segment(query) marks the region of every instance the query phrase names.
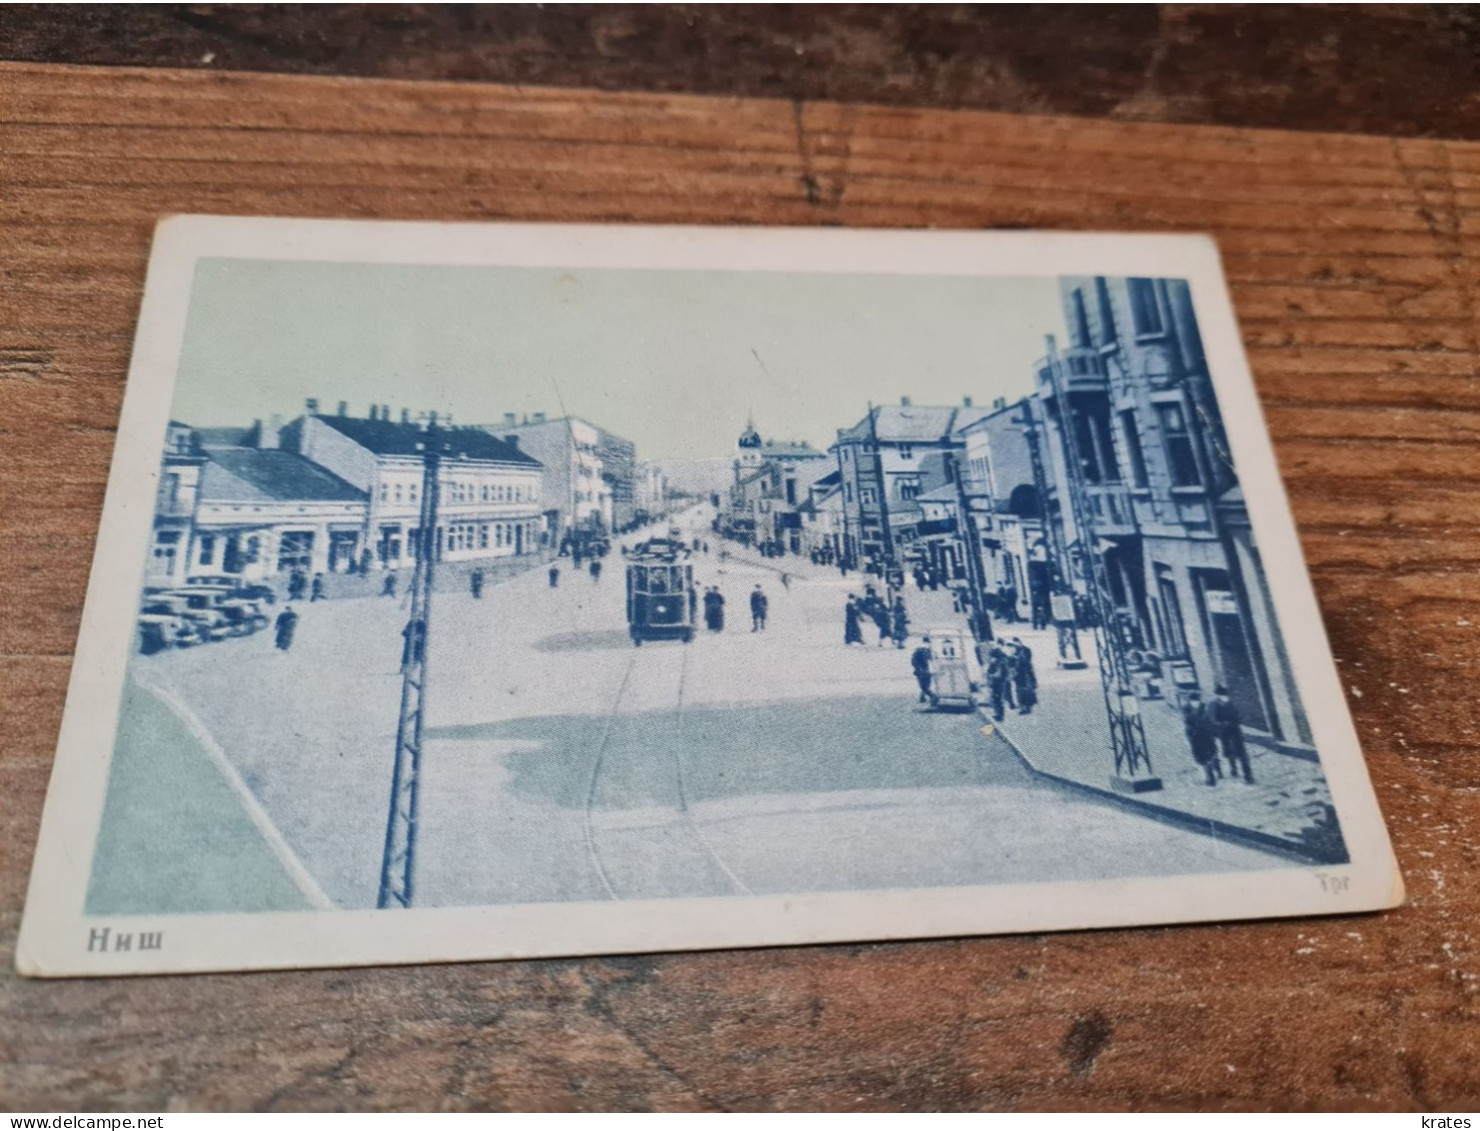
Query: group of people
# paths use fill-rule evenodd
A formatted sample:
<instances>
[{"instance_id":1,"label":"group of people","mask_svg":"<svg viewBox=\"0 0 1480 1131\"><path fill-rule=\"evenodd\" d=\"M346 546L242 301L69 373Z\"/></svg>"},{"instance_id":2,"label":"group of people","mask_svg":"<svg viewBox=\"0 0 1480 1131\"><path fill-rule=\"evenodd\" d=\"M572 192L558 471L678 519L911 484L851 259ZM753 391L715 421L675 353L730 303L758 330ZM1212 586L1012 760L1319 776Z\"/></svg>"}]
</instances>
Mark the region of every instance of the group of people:
<instances>
[{"instance_id":1,"label":"group of people","mask_svg":"<svg viewBox=\"0 0 1480 1131\"><path fill-rule=\"evenodd\" d=\"M709 632L716 633L723 632L725 599L718 586L710 585L704 591L702 599L705 625ZM749 604L752 620L752 632L763 631L766 627L769 608L769 600L761 585L757 582L749 596Z\"/></svg>"},{"instance_id":2,"label":"group of people","mask_svg":"<svg viewBox=\"0 0 1480 1131\"><path fill-rule=\"evenodd\" d=\"M311 602L326 599L325 576L322 572L315 573L310 581L308 574L303 569L294 569L289 573L287 599L294 601L302 601L306 595Z\"/></svg>"},{"instance_id":3,"label":"group of people","mask_svg":"<svg viewBox=\"0 0 1480 1131\"><path fill-rule=\"evenodd\" d=\"M1225 775L1219 760L1219 747L1227 764L1227 777L1231 781L1241 777L1247 784L1254 784L1249 757L1238 710L1229 697L1227 686L1218 684L1211 701L1204 703L1195 689L1185 695L1182 707L1184 727L1194 761L1204 770L1206 784L1213 788Z\"/></svg>"},{"instance_id":4,"label":"group of people","mask_svg":"<svg viewBox=\"0 0 1480 1131\"><path fill-rule=\"evenodd\" d=\"M1038 685L1031 649L1015 636L1007 641L993 641L985 653L984 676L994 718L997 722L1003 719L1008 708L1013 708L1023 715L1029 715L1038 701Z\"/></svg>"},{"instance_id":5,"label":"group of people","mask_svg":"<svg viewBox=\"0 0 1480 1131\"><path fill-rule=\"evenodd\" d=\"M892 602L880 596L874 586L868 585L862 600L855 594L849 594L844 612L844 645L864 644L862 625L865 620L870 620L878 631L878 647L892 639L898 649L902 649L908 636L908 615L902 596L895 595Z\"/></svg>"}]
</instances>

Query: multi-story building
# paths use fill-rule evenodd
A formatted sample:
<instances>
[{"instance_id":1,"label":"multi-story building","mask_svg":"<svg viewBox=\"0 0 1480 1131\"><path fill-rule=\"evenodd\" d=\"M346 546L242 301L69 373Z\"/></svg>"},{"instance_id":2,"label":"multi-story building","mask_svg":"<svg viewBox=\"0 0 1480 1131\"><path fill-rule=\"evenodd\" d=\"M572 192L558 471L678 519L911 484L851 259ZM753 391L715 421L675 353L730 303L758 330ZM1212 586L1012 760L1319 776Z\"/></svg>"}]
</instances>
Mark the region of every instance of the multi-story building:
<instances>
[{"instance_id":1,"label":"multi-story building","mask_svg":"<svg viewBox=\"0 0 1480 1131\"><path fill-rule=\"evenodd\" d=\"M648 462L638 462L634 477L633 510L630 525L637 525L662 518L667 515L669 490L666 477L660 465Z\"/></svg>"},{"instance_id":2,"label":"multi-story building","mask_svg":"<svg viewBox=\"0 0 1480 1131\"><path fill-rule=\"evenodd\" d=\"M967 509L960 536L977 554L980 585L994 598L1011 596L1017 616L1031 618L1036 608L1045 622L1053 592L1068 588L1074 580L1066 549L1076 538L1071 515L1063 513L1057 490L1056 465L1046 440L1041 407L1032 397L1010 404L999 398L991 412L956 429L963 446L960 458L961 494Z\"/></svg>"},{"instance_id":3,"label":"multi-story building","mask_svg":"<svg viewBox=\"0 0 1480 1131\"><path fill-rule=\"evenodd\" d=\"M1061 349L1051 338L1047 355L1037 366L1036 389L1053 434L1060 481L1077 494L1077 513L1084 527L1079 550L1100 556L1117 621L1113 629L1125 646L1152 649L1172 664L1178 681L1210 693L1214 684L1226 684L1247 728L1294 749L1308 748L1312 739L1285 651L1211 381L1187 282L1167 279L1083 277L1060 281L1069 344Z\"/></svg>"},{"instance_id":4,"label":"multi-story building","mask_svg":"<svg viewBox=\"0 0 1480 1131\"><path fill-rule=\"evenodd\" d=\"M318 414L316 401L308 401L308 412L283 427L278 441L284 452L294 452L367 495L364 523L358 544L361 560L389 570L414 564L420 526L424 431L403 412L400 420L392 420L387 406L372 406L368 417L351 417L342 403L336 415ZM542 543L542 470L540 462L513 442L494 437L479 427L444 428L440 434L444 447L440 468L438 522L433 545L439 559L457 560L516 556L537 553ZM328 561L333 565L352 556L331 546Z\"/></svg>"},{"instance_id":5,"label":"multi-story building","mask_svg":"<svg viewBox=\"0 0 1480 1131\"><path fill-rule=\"evenodd\" d=\"M601 455L602 429L577 417L548 418L542 412L522 421L513 414L506 414L504 425L483 428L491 435L501 436L544 465L540 502L546 536L552 546L568 545L576 536L608 534L614 527L613 497Z\"/></svg>"},{"instance_id":6,"label":"multi-story building","mask_svg":"<svg viewBox=\"0 0 1480 1131\"><path fill-rule=\"evenodd\" d=\"M843 551L843 515L841 478L836 466L830 466L828 473L810 484L807 499L798 508L800 523L801 553L809 555L816 554L830 563L838 561Z\"/></svg>"},{"instance_id":7,"label":"multi-story building","mask_svg":"<svg viewBox=\"0 0 1480 1131\"><path fill-rule=\"evenodd\" d=\"M262 429L193 429L173 421L168 433L162 477L156 505L156 533L146 580L154 584L179 584L189 577L208 575L260 580L285 571L328 572L350 568L364 529L368 494L299 455L261 444Z\"/></svg>"},{"instance_id":8,"label":"multi-story building","mask_svg":"<svg viewBox=\"0 0 1480 1131\"><path fill-rule=\"evenodd\" d=\"M840 430L831 451L835 454L843 493L845 556L860 567L882 569L886 563L903 564L924 515L916 500L923 493L941 484L931 483L926 460L932 455L955 454L963 447L956 430L989 411L972 407L969 399L960 407L914 406L906 396L898 406L876 406L854 426ZM943 482L954 475L954 463L944 460L937 465Z\"/></svg>"},{"instance_id":9,"label":"multi-story building","mask_svg":"<svg viewBox=\"0 0 1480 1131\"><path fill-rule=\"evenodd\" d=\"M637 484L638 466L635 443L594 425L597 434L596 454L601 466L601 477L610 500L610 526L614 529L628 528L634 523L637 509Z\"/></svg>"},{"instance_id":10,"label":"multi-story building","mask_svg":"<svg viewBox=\"0 0 1480 1131\"><path fill-rule=\"evenodd\" d=\"M719 526L725 535L746 543L775 545L793 553L802 553L802 523L799 509L807 500L811 485L833 470L828 454L804 442L777 443L763 440L750 422L737 441L737 456L733 464L733 481L722 503Z\"/></svg>"}]
</instances>

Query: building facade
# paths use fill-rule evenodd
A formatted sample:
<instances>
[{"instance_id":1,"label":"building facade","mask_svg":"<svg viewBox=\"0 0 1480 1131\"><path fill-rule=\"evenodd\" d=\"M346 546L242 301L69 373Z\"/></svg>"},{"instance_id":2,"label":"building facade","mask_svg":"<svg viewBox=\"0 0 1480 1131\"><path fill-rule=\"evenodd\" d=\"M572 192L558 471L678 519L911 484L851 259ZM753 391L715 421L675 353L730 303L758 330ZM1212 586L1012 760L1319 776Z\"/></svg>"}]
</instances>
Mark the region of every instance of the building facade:
<instances>
[{"instance_id":1,"label":"building facade","mask_svg":"<svg viewBox=\"0 0 1480 1131\"><path fill-rule=\"evenodd\" d=\"M834 470L828 454L804 442L777 443L763 440L750 422L737 440L732 483L723 497L717 523L721 534L746 544L765 545L792 553L803 553L802 507L809 499L811 486Z\"/></svg>"},{"instance_id":2,"label":"building facade","mask_svg":"<svg viewBox=\"0 0 1480 1131\"><path fill-rule=\"evenodd\" d=\"M333 416L319 414L310 401L310 410L284 427L279 437L282 450L297 454L366 494L366 512L356 549L360 563L385 570L414 565L419 538L424 468L422 429L403 412L401 420L391 420L386 408L373 407L367 417L352 417L342 410ZM543 467L516 443L498 439L478 427L442 429L444 452L440 463L438 521L432 546L439 559L460 560L522 556L539 552L542 542L543 520L541 510ZM341 568L355 553L332 545L327 558L331 569Z\"/></svg>"},{"instance_id":3,"label":"building facade","mask_svg":"<svg viewBox=\"0 0 1480 1131\"><path fill-rule=\"evenodd\" d=\"M613 496L601 453L603 430L577 417L548 418L541 412L524 421L516 421L514 414L506 414L503 427L485 426L485 432L513 443L543 466L540 502L546 541L553 547L569 546L576 538L608 535L614 528Z\"/></svg>"},{"instance_id":4,"label":"building facade","mask_svg":"<svg viewBox=\"0 0 1480 1131\"><path fill-rule=\"evenodd\" d=\"M1210 693L1218 683L1227 686L1246 727L1292 749L1308 750L1312 739L1275 616L1199 334L1189 287L1183 280L1083 277L1060 280L1068 342L1062 349L1052 338L1036 373L1036 392L1051 432L1061 482L1074 492L1083 536L1072 540L1078 555L1098 554L1114 612L1114 630L1125 647L1153 650L1172 670L1175 683Z\"/></svg>"},{"instance_id":5,"label":"building facade","mask_svg":"<svg viewBox=\"0 0 1480 1131\"><path fill-rule=\"evenodd\" d=\"M987 411L973 407L968 399L961 407L915 406L905 397L899 405L875 407L853 427L840 429L832 451L836 459L842 491L845 559L853 566L882 571L888 563L898 566L926 551L921 547L913 547L926 516L918 501L921 495L954 481L956 457L963 445L955 432Z\"/></svg>"}]
</instances>

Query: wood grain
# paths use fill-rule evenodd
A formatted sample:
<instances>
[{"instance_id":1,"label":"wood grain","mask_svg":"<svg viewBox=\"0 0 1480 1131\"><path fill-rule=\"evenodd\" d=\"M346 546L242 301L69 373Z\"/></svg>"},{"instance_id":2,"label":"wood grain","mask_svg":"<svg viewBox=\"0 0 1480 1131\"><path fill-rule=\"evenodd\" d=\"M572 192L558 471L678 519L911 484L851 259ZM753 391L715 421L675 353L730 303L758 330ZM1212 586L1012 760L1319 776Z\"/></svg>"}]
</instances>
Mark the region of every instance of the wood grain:
<instances>
[{"instance_id":1,"label":"wood grain","mask_svg":"<svg viewBox=\"0 0 1480 1131\"><path fill-rule=\"evenodd\" d=\"M828 104L288 77L0 65L0 567L0 709L7 741L0 753L0 961L10 962L106 477L151 230L158 215L180 211L316 216L1212 231L1223 246L1239 315L1322 606L1412 899L1387 915L1296 922L576 961L57 983L0 979L0 1097L16 1109L350 1108L591 1109L1469 1108L1480 1105L1480 750L1472 704L1480 644L1480 395L1475 294L1480 265L1480 145Z\"/></svg>"},{"instance_id":2,"label":"wood grain","mask_svg":"<svg viewBox=\"0 0 1480 1131\"><path fill-rule=\"evenodd\" d=\"M1153 121L1475 139L1480 133L1474 100L1480 91L1480 14L1470 5L1024 4L884 4L785 4L374 4L48 4L0 5L0 58L36 62L170 67L631 90L1063 114Z\"/></svg>"}]
</instances>

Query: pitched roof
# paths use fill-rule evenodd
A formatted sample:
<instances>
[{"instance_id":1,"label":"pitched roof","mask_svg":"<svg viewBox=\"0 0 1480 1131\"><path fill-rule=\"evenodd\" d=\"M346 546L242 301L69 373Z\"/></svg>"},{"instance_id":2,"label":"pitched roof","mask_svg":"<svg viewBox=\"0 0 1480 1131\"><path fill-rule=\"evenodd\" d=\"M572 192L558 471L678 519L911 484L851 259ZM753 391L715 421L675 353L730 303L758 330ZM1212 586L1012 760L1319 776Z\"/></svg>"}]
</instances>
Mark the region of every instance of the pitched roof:
<instances>
[{"instance_id":1,"label":"pitched roof","mask_svg":"<svg viewBox=\"0 0 1480 1131\"><path fill-rule=\"evenodd\" d=\"M419 446L424 436L418 425L396 421L337 416L319 415L314 418L375 454L417 456L421 454ZM516 446L477 427L456 427L442 431L451 457L539 466L539 462Z\"/></svg>"},{"instance_id":2,"label":"pitched roof","mask_svg":"<svg viewBox=\"0 0 1480 1131\"><path fill-rule=\"evenodd\" d=\"M246 446L254 431L253 427L201 427L193 430L198 444L203 448L240 447Z\"/></svg>"},{"instance_id":3,"label":"pitched roof","mask_svg":"<svg viewBox=\"0 0 1480 1131\"><path fill-rule=\"evenodd\" d=\"M920 443L937 442L948 438L955 427L958 413L975 414L985 410L949 407L884 405L874 409L874 422L870 424L870 415L865 415L854 427L844 430L841 439L865 439L876 433L879 441L887 443Z\"/></svg>"},{"instance_id":4,"label":"pitched roof","mask_svg":"<svg viewBox=\"0 0 1480 1131\"><path fill-rule=\"evenodd\" d=\"M954 503L958 501L958 494L957 487L953 484L944 484L929 491L919 494L916 498L916 502L949 502Z\"/></svg>"},{"instance_id":5,"label":"pitched roof","mask_svg":"<svg viewBox=\"0 0 1480 1131\"><path fill-rule=\"evenodd\" d=\"M291 452L242 448L208 449L209 461L203 470L201 496L210 499L306 500L325 501L365 501L367 494L308 460Z\"/></svg>"},{"instance_id":6,"label":"pitched roof","mask_svg":"<svg viewBox=\"0 0 1480 1131\"><path fill-rule=\"evenodd\" d=\"M827 452L816 449L806 442L794 443L790 442L776 443L768 442L760 450L761 458L775 458L784 459L789 458L818 459L827 457Z\"/></svg>"}]
</instances>

